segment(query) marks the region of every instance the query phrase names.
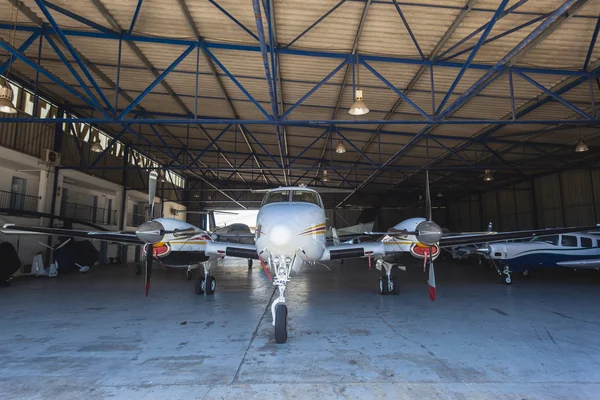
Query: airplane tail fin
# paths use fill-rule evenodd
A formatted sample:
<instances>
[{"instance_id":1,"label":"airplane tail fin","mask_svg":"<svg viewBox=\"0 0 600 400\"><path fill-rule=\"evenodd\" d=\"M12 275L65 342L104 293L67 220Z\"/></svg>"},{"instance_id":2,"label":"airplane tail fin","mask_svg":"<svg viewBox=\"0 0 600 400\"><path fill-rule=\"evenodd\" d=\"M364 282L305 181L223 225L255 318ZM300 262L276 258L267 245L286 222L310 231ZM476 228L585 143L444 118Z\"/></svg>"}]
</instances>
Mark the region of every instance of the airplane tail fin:
<instances>
[{"instance_id":1,"label":"airplane tail fin","mask_svg":"<svg viewBox=\"0 0 600 400\"><path fill-rule=\"evenodd\" d=\"M341 242L337 232L336 228L332 227L332 232L333 242L335 246L341 245L340 244Z\"/></svg>"}]
</instances>

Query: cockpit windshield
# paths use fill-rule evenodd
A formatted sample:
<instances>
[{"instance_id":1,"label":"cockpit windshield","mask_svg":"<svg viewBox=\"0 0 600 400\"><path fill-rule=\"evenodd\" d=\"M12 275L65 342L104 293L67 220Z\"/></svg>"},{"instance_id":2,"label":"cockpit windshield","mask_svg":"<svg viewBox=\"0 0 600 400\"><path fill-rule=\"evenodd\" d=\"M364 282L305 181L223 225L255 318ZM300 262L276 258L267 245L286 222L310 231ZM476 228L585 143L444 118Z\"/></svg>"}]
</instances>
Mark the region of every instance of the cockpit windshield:
<instances>
[{"instance_id":1,"label":"cockpit windshield","mask_svg":"<svg viewBox=\"0 0 600 400\"><path fill-rule=\"evenodd\" d=\"M303 190L298 190L293 192L293 201L296 202L312 203L321 207L321 203L319 197L315 192Z\"/></svg>"},{"instance_id":2,"label":"cockpit windshield","mask_svg":"<svg viewBox=\"0 0 600 400\"><path fill-rule=\"evenodd\" d=\"M290 202L311 203L323 208L322 203L318 194L312 191L306 190L295 190L291 192L288 190L278 190L269 192L265 197L262 203L263 206L268 204L275 203Z\"/></svg>"},{"instance_id":3,"label":"cockpit windshield","mask_svg":"<svg viewBox=\"0 0 600 400\"><path fill-rule=\"evenodd\" d=\"M272 191L266 194L266 195L262 203L263 206L267 204L275 203L288 202L290 201L290 191L286 190L282 190L284 191Z\"/></svg>"}]
</instances>

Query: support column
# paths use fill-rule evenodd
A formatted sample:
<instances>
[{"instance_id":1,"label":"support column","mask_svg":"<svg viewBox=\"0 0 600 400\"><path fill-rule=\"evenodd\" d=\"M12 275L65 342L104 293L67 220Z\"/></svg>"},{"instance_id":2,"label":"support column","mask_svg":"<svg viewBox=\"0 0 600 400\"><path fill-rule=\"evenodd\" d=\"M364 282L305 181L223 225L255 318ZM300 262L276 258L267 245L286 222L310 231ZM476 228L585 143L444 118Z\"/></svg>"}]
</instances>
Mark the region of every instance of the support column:
<instances>
[{"instance_id":1,"label":"support column","mask_svg":"<svg viewBox=\"0 0 600 400\"><path fill-rule=\"evenodd\" d=\"M129 160L129 156L130 146L125 144L123 155L123 160L122 183L123 187L121 191L120 200L119 225L119 230L123 231L125 228L127 213L127 176ZM127 263L127 253L128 245L119 245L119 257L122 263Z\"/></svg>"}]
</instances>

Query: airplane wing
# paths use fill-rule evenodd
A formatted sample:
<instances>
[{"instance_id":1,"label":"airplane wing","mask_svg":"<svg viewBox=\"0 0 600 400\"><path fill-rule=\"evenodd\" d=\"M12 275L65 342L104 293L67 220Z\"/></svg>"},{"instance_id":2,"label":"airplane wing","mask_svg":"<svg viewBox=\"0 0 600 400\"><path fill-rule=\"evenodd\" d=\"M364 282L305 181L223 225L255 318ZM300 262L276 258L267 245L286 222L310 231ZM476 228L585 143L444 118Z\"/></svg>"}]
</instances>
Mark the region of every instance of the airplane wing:
<instances>
[{"instance_id":1,"label":"airplane wing","mask_svg":"<svg viewBox=\"0 0 600 400\"><path fill-rule=\"evenodd\" d=\"M574 268L587 269L600 268L600 259L589 259L585 260L578 260L559 262L556 264L562 267Z\"/></svg>"},{"instance_id":2,"label":"airplane wing","mask_svg":"<svg viewBox=\"0 0 600 400\"><path fill-rule=\"evenodd\" d=\"M250 259L254 259L259 260L259 255L256 246L252 244L245 244L225 242L207 242L206 245L205 254L211 256L226 256Z\"/></svg>"},{"instance_id":3,"label":"airplane wing","mask_svg":"<svg viewBox=\"0 0 600 400\"><path fill-rule=\"evenodd\" d=\"M592 226L557 228L551 228L534 230L530 230L506 232L487 232L479 234L444 235L440 240L439 245L442 247L447 247L459 245L463 245L485 243L502 241L506 240L523 239L556 234L575 232L585 232L599 229L597 224Z\"/></svg>"},{"instance_id":4,"label":"airplane wing","mask_svg":"<svg viewBox=\"0 0 600 400\"><path fill-rule=\"evenodd\" d=\"M142 245L145 243L138 239L134 232L88 231L69 229L40 227L20 226L13 224L5 224L0 231L2 233L9 235L30 235L59 236L83 238L90 240L100 240L119 243L128 244Z\"/></svg>"},{"instance_id":5,"label":"airplane wing","mask_svg":"<svg viewBox=\"0 0 600 400\"><path fill-rule=\"evenodd\" d=\"M386 251L384 242L366 242L359 244L342 244L331 246L327 246L323 255L320 261L329 260L359 258L370 256L385 255Z\"/></svg>"}]
</instances>

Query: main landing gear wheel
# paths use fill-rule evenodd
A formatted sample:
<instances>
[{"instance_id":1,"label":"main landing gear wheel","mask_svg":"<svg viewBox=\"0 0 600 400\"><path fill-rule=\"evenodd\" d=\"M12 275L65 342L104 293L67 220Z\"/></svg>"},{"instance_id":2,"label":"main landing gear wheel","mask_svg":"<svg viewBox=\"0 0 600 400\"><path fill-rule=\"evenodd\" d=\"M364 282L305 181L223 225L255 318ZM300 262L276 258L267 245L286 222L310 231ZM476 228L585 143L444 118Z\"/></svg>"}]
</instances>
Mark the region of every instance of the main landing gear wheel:
<instances>
[{"instance_id":1,"label":"main landing gear wheel","mask_svg":"<svg viewBox=\"0 0 600 400\"><path fill-rule=\"evenodd\" d=\"M205 290L206 294L210 295L215 293L216 287L216 279L212 276L210 275L206 277Z\"/></svg>"},{"instance_id":2,"label":"main landing gear wheel","mask_svg":"<svg viewBox=\"0 0 600 400\"><path fill-rule=\"evenodd\" d=\"M189 268L186 272L186 280L191 280L192 278L192 270L189 270Z\"/></svg>"},{"instance_id":3,"label":"main landing gear wheel","mask_svg":"<svg viewBox=\"0 0 600 400\"><path fill-rule=\"evenodd\" d=\"M253 261L252 259L248 259L248 269L252 269L253 265Z\"/></svg>"},{"instance_id":4,"label":"main landing gear wheel","mask_svg":"<svg viewBox=\"0 0 600 400\"><path fill-rule=\"evenodd\" d=\"M381 277L380 276L379 285L379 294L386 295L390 294L397 295L399 294L399 287L398 278L395 276L390 277L386 275Z\"/></svg>"},{"instance_id":5,"label":"main landing gear wheel","mask_svg":"<svg viewBox=\"0 0 600 400\"><path fill-rule=\"evenodd\" d=\"M397 276L393 276L392 279L392 284L393 288L392 293L394 295L399 295L400 293L400 286L398 282L398 278Z\"/></svg>"},{"instance_id":6,"label":"main landing gear wheel","mask_svg":"<svg viewBox=\"0 0 600 400\"><path fill-rule=\"evenodd\" d=\"M194 290L197 295L200 295L204 293L204 279L197 279L194 285Z\"/></svg>"},{"instance_id":7,"label":"main landing gear wheel","mask_svg":"<svg viewBox=\"0 0 600 400\"><path fill-rule=\"evenodd\" d=\"M279 304L276 306L275 319L275 339L276 343L281 344L287 342L287 316L288 312L286 304Z\"/></svg>"},{"instance_id":8,"label":"main landing gear wheel","mask_svg":"<svg viewBox=\"0 0 600 400\"><path fill-rule=\"evenodd\" d=\"M505 279L505 283L508 285L510 285L512 282L510 275L509 277L508 275Z\"/></svg>"}]
</instances>

